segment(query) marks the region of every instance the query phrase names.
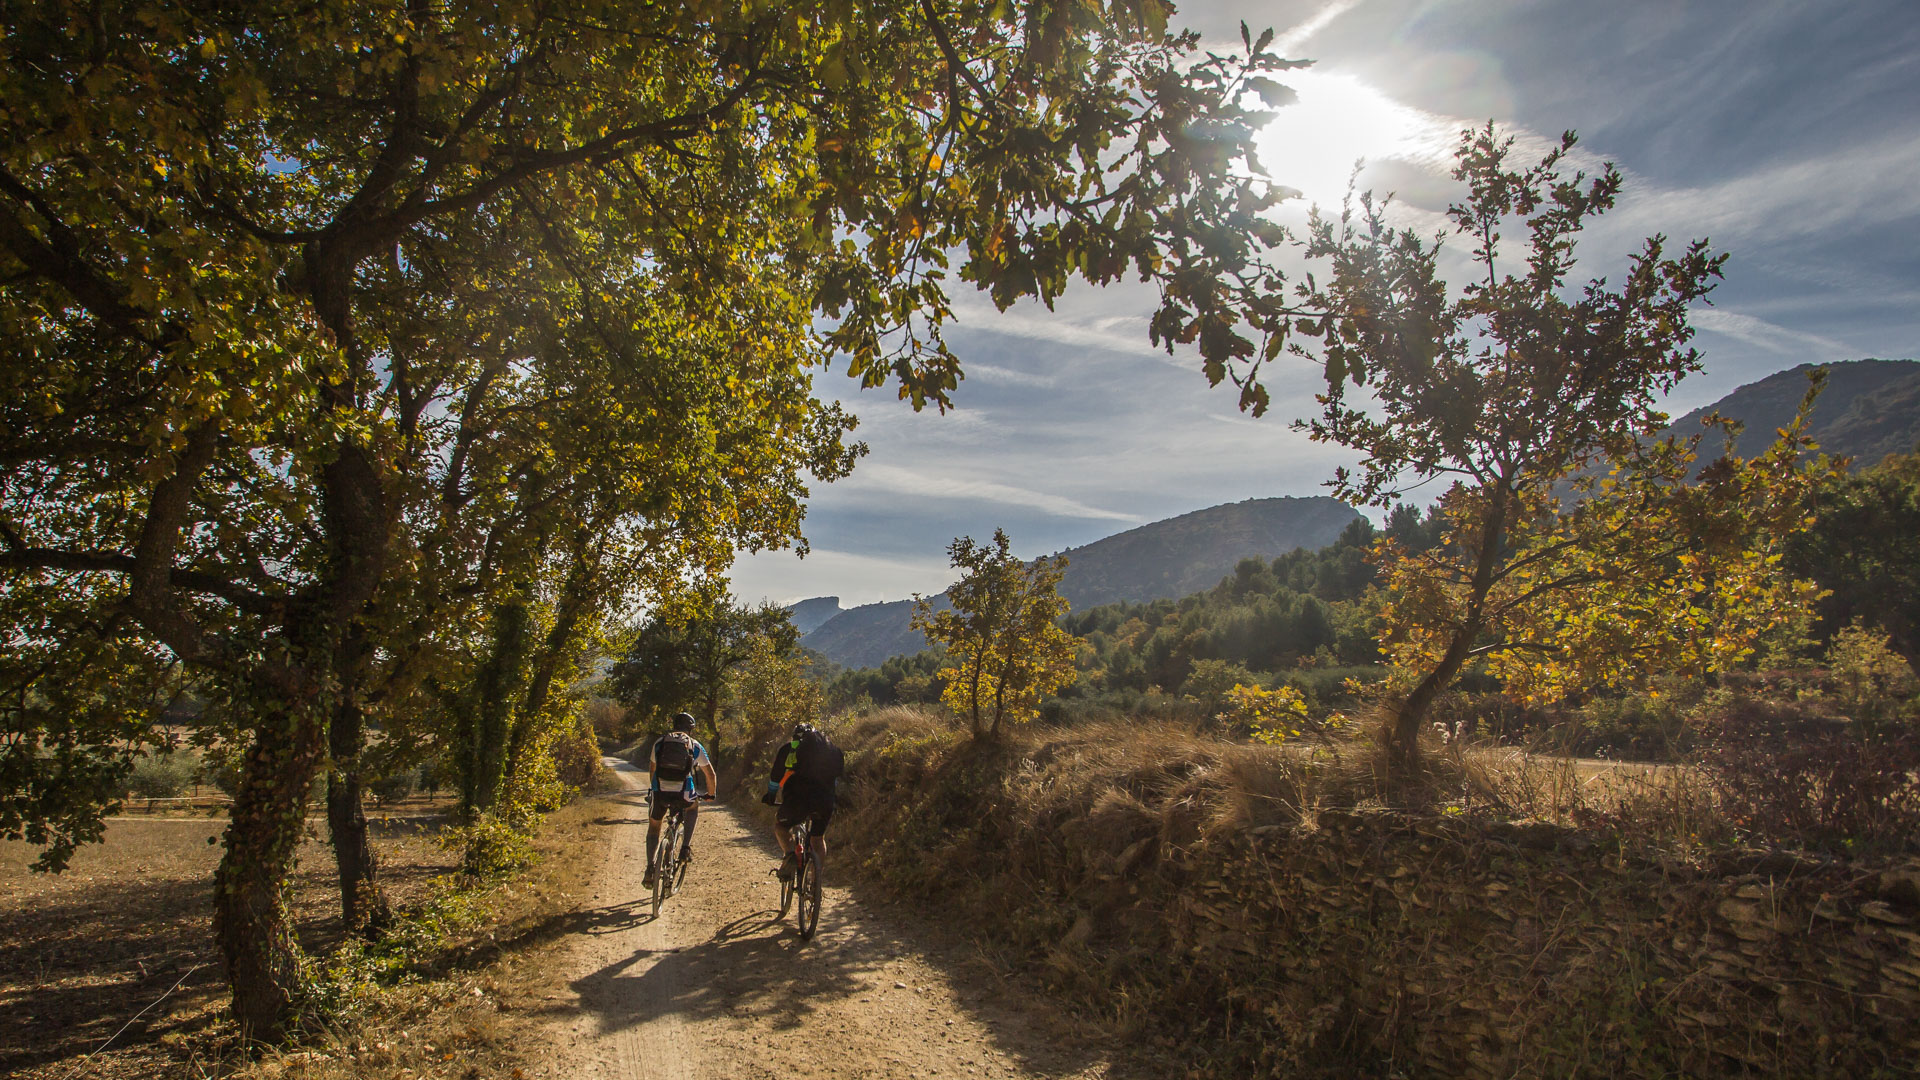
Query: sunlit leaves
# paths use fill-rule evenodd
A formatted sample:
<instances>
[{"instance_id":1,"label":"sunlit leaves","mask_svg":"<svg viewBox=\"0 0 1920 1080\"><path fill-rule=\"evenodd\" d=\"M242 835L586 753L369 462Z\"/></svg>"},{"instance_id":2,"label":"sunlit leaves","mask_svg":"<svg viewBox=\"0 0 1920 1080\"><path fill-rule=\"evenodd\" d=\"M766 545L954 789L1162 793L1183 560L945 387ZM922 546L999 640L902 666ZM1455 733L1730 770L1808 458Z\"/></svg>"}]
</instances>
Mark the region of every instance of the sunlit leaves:
<instances>
[{"instance_id":1,"label":"sunlit leaves","mask_svg":"<svg viewBox=\"0 0 1920 1080\"><path fill-rule=\"evenodd\" d=\"M1026 564L1010 553L1010 541L1003 530L996 530L992 545L980 544L968 537L958 538L949 547L952 565L963 577L945 593L951 609L937 610L930 599L917 602L911 623L932 641L945 646L949 665L939 673L945 684L942 700L958 715L967 717L974 735L996 735L1004 721L1025 722L1037 716L1037 702L1074 678L1075 639L1055 622L1068 608L1056 589L1067 565L1064 557L1040 558Z\"/></svg>"}]
</instances>

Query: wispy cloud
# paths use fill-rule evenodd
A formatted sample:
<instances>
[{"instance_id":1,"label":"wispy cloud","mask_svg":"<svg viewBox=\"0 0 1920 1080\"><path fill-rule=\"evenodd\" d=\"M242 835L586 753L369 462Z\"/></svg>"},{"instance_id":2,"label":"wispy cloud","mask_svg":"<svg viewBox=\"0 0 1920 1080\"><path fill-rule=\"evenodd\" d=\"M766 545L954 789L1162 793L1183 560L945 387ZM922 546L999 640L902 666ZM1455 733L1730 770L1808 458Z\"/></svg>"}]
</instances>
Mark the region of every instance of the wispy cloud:
<instances>
[{"instance_id":1,"label":"wispy cloud","mask_svg":"<svg viewBox=\"0 0 1920 1080\"><path fill-rule=\"evenodd\" d=\"M1278 55L1288 56L1338 18L1360 5L1364 0L1331 0L1306 19L1282 32L1276 38L1272 48Z\"/></svg>"},{"instance_id":2,"label":"wispy cloud","mask_svg":"<svg viewBox=\"0 0 1920 1080\"><path fill-rule=\"evenodd\" d=\"M967 378L989 383L996 383L1027 387L1052 387L1058 385L1058 379L1054 376L1028 372L977 362L966 364L964 371Z\"/></svg>"},{"instance_id":3,"label":"wispy cloud","mask_svg":"<svg viewBox=\"0 0 1920 1080\"><path fill-rule=\"evenodd\" d=\"M1031 314L1020 311L997 312L991 308L956 305L956 321L965 330L986 332L1026 340L1036 340L1152 359L1185 366L1186 360L1170 355L1149 340L1144 319L1105 317L1092 324L1080 322L1060 314ZM1138 328L1133 333L1124 329L1130 324Z\"/></svg>"},{"instance_id":4,"label":"wispy cloud","mask_svg":"<svg viewBox=\"0 0 1920 1080\"><path fill-rule=\"evenodd\" d=\"M1690 314L1692 324L1700 329L1727 336L1739 341L1783 355L1797 356L1809 362L1845 359L1855 352L1841 342L1816 334L1790 329L1753 316L1716 308L1695 309Z\"/></svg>"},{"instance_id":5,"label":"wispy cloud","mask_svg":"<svg viewBox=\"0 0 1920 1080\"><path fill-rule=\"evenodd\" d=\"M1850 235L1866 224L1910 219L1920 215L1920 187L1910 179L1920 170L1920 143L1904 132L1861 143L1841 153L1804 159L1740 174L1707 186L1644 192L1624 202L1613 224L1637 235L1666 228L1692 235L1711 235L1716 242L1763 237L1770 241Z\"/></svg>"},{"instance_id":6,"label":"wispy cloud","mask_svg":"<svg viewBox=\"0 0 1920 1080\"><path fill-rule=\"evenodd\" d=\"M866 464L859 468L846 486L886 492L893 494L941 499L973 499L1029 508L1068 517L1137 523L1143 520L1138 516L1095 507L1064 496L971 477L945 475L929 469L910 469L884 464Z\"/></svg>"}]
</instances>

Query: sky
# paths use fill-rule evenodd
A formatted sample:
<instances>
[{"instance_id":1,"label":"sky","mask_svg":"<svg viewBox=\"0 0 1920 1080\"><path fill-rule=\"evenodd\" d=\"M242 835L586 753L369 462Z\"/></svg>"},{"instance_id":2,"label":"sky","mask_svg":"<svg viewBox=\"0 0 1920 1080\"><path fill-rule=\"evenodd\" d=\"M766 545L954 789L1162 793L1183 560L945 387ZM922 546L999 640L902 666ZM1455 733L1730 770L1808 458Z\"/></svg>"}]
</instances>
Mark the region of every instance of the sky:
<instances>
[{"instance_id":1,"label":"sky","mask_svg":"<svg viewBox=\"0 0 1920 1080\"><path fill-rule=\"evenodd\" d=\"M1446 176L1459 130L1490 120L1537 148L1570 129L1580 133L1579 166L1613 161L1628 181L1623 199L1582 244L1584 276L1616 275L1646 235L1707 239L1730 256L1723 285L1692 316L1706 367L1677 388L1667 407L1676 416L1768 374L1803 363L1920 355L1920 10L1913 0L1329 0L1188 0L1174 18L1221 51L1240 49L1238 23L1275 28L1278 52L1315 63L1281 78L1300 95L1262 135L1262 164L1275 180L1304 192L1282 220L1304 220L1306 202L1337 205L1357 158L1365 161L1359 186L1396 194L1407 222L1436 228L1454 188ZM1272 411L1257 421L1238 411L1232 386L1209 388L1192 354L1170 356L1149 344L1145 320L1156 299L1143 285L1092 288L1079 281L1053 312L1033 303L1001 313L971 292L955 296L958 324L948 335L967 372L949 413L914 412L888 389L862 391L833 371L819 374L815 391L854 410L870 452L849 479L814 487L804 527L811 551L744 554L731 573L737 598L785 603L833 594L843 607L942 591L952 580L944 550L953 537L1007 530L1020 556L1048 554L1181 513L1250 498L1315 495L1350 452L1310 442L1289 423L1312 412L1317 372L1303 365L1271 372Z\"/></svg>"}]
</instances>

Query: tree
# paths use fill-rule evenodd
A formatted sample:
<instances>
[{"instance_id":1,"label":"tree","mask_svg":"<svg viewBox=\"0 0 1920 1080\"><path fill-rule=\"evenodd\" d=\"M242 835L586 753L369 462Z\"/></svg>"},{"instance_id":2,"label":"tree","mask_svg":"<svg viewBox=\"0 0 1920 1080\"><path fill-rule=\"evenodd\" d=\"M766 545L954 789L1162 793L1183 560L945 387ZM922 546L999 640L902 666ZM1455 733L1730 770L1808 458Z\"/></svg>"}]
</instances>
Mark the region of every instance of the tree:
<instances>
[{"instance_id":1,"label":"tree","mask_svg":"<svg viewBox=\"0 0 1920 1080\"><path fill-rule=\"evenodd\" d=\"M681 604L651 617L637 630L623 657L609 673L616 698L644 715L659 717L680 710L693 711L707 722L708 730L718 739L721 712L733 673L764 649L777 659L793 654L799 635L786 610L766 603L754 609L734 603L724 592L724 582L710 582L693 591Z\"/></svg>"},{"instance_id":2,"label":"tree","mask_svg":"<svg viewBox=\"0 0 1920 1080\"><path fill-rule=\"evenodd\" d=\"M748 657L729 673L727 693L729 701L727 713L735 718L730 726L735 744L748 754L783 735L790 724L819 719L823 711L824 693L820 682L812 676L813 656L796 646L792 637L778 633L757 635L750 641Z\"/></svg>"},{"instance_id":3,"label":"tree","mask_svg":"<svg viewBox=\"0 0 1920 1080\"><path fill-rule=\"evenodd\" d=\"M9 6L0 169L0 528L10 651L48 655L93 686L133 686L128 667L177 665L243 725L247 750L214 894L217 929L245 1038L275 1039L294 1018L303 969L280 896L314 776L326 769L345 780L335 826L346 894L366 871L355 786L365 724L426 721L432 703L464 693L523 602L536 637L526 678L488 684L530 708L543 656L572 656L599 602L723 568L733 549L794 541L808 474L825 481L845 471L848 418L811 396L810 371L835 356L867 386L891 381L916 404L944 405L962 373L940 338L949 272L1006 304L1136 272L1159 287L1154 340L1195 345L1208 380L1239 384L1243 406L1265 408L1259 373L1287 326L1264 255L1279 233L1259 216L1278 196L1243 167L1282 63L1249 38L1245 55L1194 57L1196 38L1167 36L1157 0L1110 6L908 0L790 10L735 5L316 3L280 8L189 1L166 6ZM50 720L43 674L18 670L17 743L58 749L7 758L33 792L64 767L100 796L120 742L150 738L151 703L123 692L114 706ZM36 803L9 795L8 822L63 843L94 831L105 799ZM592 601L569 614L566 595L576 579ZM550 421L563 411L595 418L568 429Z\"/></svg>"},{"instance_id":4,"label":"tree","mask_svg":"<svg viewBox=\"0 0 1920 1080\"><path fill-rule=\"evenodd\" d=\"M1439 272L1440 244L1388 226L1388 205L1362 196L1357 220L1350 206L1337 222L1315 217L1307 252L1332 264L1325 288L1303 291L1307 303L1330 314L1314 326L1328 387L1321 416L1306 426L1313 438L1362 450L1367 457L1358 476L1341 470L1332 486L1354 504L1388 505L1406 483L1451 477L1455 484L1442 499L1448 542L1396 565L1394 615L1407 641L1398 654L1411 670L1386 734L1397 769L1412 773L1429 706L1471 660L1514 645L1505 634L1507 621L1529 605L1584 578L1529 578L1543 558L1585 551L1629 521L1622 508L1658 494L1659 484L1636 480L1610 513L1563 520L1557 513L1559 488L1609 459L1625 460L1666 421L1654 400L1701 363L1689 342L1688 306L1710 293L1725 261L1700 240L1669 258L1664 237L1648 238L1615 287L1596 277L1575 291L1568 285L1582 228L1612 207L1623 181L1610 164L1595 179L1562 171L1573 134L1531 167L1509 168L1512 142L1488 127L1462 135L1453 176L1468 187L1468 197L1447 210L1455 233L1471 239L1473 276L1452 297ZM1504 272L1502 229L1523 220L1531 241L1520 273ZM1348 386L1363 387L1374 404L1352 402Z\"/></svg>"},{"instance_id":5,"label":"tree","mask_svg":"<svg viewBox=\"0 0 1920 1080\"><path fill-rule=\"evenodd\" d=\"M1036 716L1039 700L1074 679L1075 639L1056 624L1069 605L1056 591L1067 564L1065 557L1042 557L1025 564L1010 553L1010 541L1003 530L996 530L993 546L980 545L968 537L958 538L948 547L952 565L963 572L961 580L945 592L952 608L936 612L930 598L917 601L911 625L946 650L948 664L939 674L946 684L942 700L968 719L974 737L997 738L1003 721L1025 722Z\"/></svg>"},{"instance_id":6,"label":"tree","mask_svg":"<svg viewBox=\"0 0 1920 1080\"><path fill-rule=\"evenodd\" d=\"M1830 635L1860 619L1886 634L1890 645L1920 675L1920 453L1889 456L1886 460L1824 488L1818 495L1813 526L1795 542L1788 558L1795 572L1814 579L1828 594L1818 605L1825 632Z\"/></svg>"}]
</instances>

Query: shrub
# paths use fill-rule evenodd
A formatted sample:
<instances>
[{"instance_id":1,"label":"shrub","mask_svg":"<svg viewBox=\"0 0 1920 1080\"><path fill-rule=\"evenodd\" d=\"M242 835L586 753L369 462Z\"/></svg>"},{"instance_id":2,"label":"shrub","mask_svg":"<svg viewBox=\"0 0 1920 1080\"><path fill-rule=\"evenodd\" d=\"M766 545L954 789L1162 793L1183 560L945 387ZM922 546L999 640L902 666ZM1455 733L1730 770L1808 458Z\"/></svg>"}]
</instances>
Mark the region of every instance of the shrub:
<instances>
[{"instance_id":1,"label":"shrub","mask_svg":"<svg viewBox=\"0 0 1920 1080\"><path fill-rule=\"evenodd\" d=\"M410 769L372 780L367 786L369 791L382 803L390 802L405 798L415 791L419 773L415 770Z\"/></svg>"},{"instance_id":2,"label":"shrub","mask_svg":"<svg viewBox=\"0 0 1920 1080\"><path fill-rule=\"evenodd\" d=\"M197 763L188 753L181 751L163 750L146 754L137 760L127 782L129 793L140 798L169 798L181 796L192 786L197 770Z\"/></svg>"},{"instance_id":3,"label":"shrub","mask_svg":"<svg viewBox=\"0 0 1920 1080\"><path fill-rule=\"evenodd\" d=\"M631 711L622 704L604 697L594 697L587 701L584 708L586 717L596 737L605 745L617 745L622 734L627 731L632 720Z\"/></svg>"},{"instance_id":4,"label":"shrub","mask_svg":"<svg viewBox=\"0 0 1920 1080\"><path fill-rule=\"evenodd\" d=\"M553 759L558 780L569 787L583 789L591 785L602 767L601 754L598 743L585 727L576 724L556 732L547 749Z\"/></svg>"},{"instance_id":5,"label":"shrub","mask_svg":"<svg viewBox=\"0 0 1920 1080\"><path fill-rule=\"evenodd\" d=\"M506 875L530 865L535 857L531 834L516 827L505 817L489 813L480 815L472 824L445 830L438 836L438 843L447 850L463 851L462 872L469 878L482 880Z\"/></svg>"},{"instance_id":6,"label":"shrub","mask_svg":"<svg viewBox=\"0 0 1920 1080\"><path fill-rule=\"evenodd\" d=\"M1914 672L1904 659L1892 650L1887 636L1864 627L1858 621L1836 633L1828 653L1829 671L1840 703L1854 719L1877 723L1894 719L1904 711L1905 699L1912 697L1916 689Z\"/></svg>"},{"instance_id":7,"label":"shrub","mask_svg":"<svg viewBox=\"0 0 1920 1080\"><path fill-rule=\"evenodd\" d=\"M1732 696L1703 710L1701 763L1717 793L1724 817L1754 840L1850 850L1920 849L1920 730L1910 726L1872 726L1816 713L1801 705Z\"/></svg>"}]
</instances>

